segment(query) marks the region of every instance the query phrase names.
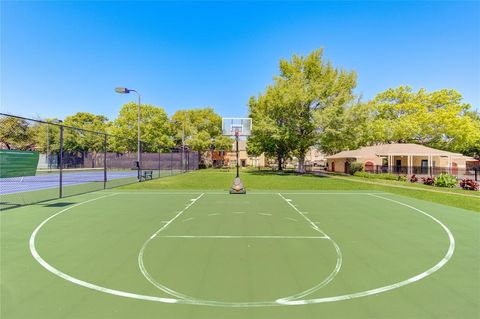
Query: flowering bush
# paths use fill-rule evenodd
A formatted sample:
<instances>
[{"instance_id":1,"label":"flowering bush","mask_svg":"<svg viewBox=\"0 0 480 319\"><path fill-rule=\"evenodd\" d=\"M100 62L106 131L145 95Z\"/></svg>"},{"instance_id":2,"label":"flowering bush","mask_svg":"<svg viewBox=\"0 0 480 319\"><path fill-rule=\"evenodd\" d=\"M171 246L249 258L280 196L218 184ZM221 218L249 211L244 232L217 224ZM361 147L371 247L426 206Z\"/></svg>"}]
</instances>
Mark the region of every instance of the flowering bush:
<instances>
[{"instance_id":1,"label":"flowering bush","mask_svg":"<svg viewBox=\"0 0 480 319\"><path fill-rule=\"evenodd\" d=\"M471 179L464 179L460 181L460 187L466 190L479 190L480 187L478 182L475 181Z\"/></svg>"},{"instance_id":2,"label":"flowering bush","mask_svg":"<svg viewBox=\"0 0 480 319\"><path fill-rule=\"evenodd\" d=\"M409 180L411 183L415 183L418 182L418 177L417 179L416 175L412 175Z\"/></svg>"},{"instance_id":3,"label":"flowering bush","mask_svg":"<svg viewBox=\"0 0 480 319\"><path fill-rule=\"evenodd\" d=\"M433 178L429 177L422 177L421 179L423 184L428 185L429 185L433 186L435 182L435 180Z\"/></svg>"}]
</instances>

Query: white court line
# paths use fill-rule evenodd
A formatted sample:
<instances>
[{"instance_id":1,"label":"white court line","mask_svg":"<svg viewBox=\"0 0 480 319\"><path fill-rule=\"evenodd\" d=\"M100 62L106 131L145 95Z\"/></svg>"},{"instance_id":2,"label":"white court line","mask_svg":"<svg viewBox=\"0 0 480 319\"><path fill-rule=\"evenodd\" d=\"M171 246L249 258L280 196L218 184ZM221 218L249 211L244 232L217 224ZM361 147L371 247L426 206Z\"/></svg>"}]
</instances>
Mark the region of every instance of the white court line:
<instances>
[{"instance_id":1,"label":"white court line","mask_svg":"<svg viewBox=\"0 0 480 319\"><path fill-rule=\"evenodd\" d=\"M208 216L216 216L221 214L219 213L210 213L212 214L208 214Z\"/></svg>"},{"instance_id":2,"label":"white court line","mask_svg":"<svg viewBox=\"0 0 480 319\"><path fill-rule=\"evenodd\" d=\"M116 191L118 192L114 194L124 195L122 194L131 195L139 195L137 194L144 195L197 195L202 193L200 192L152 192L146 192L138 191L140 192L124 191ZM101 191L104 193L111 193L108 191Z\"/></svg>"},{"instance_id":3,"label":"white court line","mask_svg":"<svg viewBox=\"0 0 480 319\"><path fill-rule=\"evenodd\" d=\"M287 303L295 299L298 299L306 296L316 291L329 284L333 280L340 270L342 265L342 254L340 248L336 242L332 239L324 232L311 220L294 205L292 203L291 199L285 198L282 194L278 193L278 195L282 198L297 212L310 224L313 229L327 237L335 248L337 256L337 259L335 267L331 273L324 280L318 284L306 290L290 296L275 300L280 303Z\"/></svg>"},{"instance_id":4,"label":"white court line","mask_svg":"<svg viewBox=\"0 0 480 319\"><path fill-rule=\"evenodd\" d=\"M194 217L190 217L190 218L185 219L180 222L184 222L189 221L194 219Z\"/></svg>"},{"instance_id":5,"label":"white court line","mask_svg":"<svg viewBox=\"0 0 480 319\"><path fill-rule=\"evenodd\" d=\"M421 280L432 274L441 268L450 260L453 255L455 247L455 240L449 229L437 219L425 212L412 206L386 197L371 195L409 208L425 215L441 226L448 236L450 242L448 250L444 257L435 265L423 272L415 276L400 282L378 288L347 294L320 298L299 300L288 300L285 298L274 301L240 302L226 302L206 300L165 298L156 296L145 295L127 292L108 288L96 285L71 276L57 269L46 262L39 254L35 246L35 240L38 233L45 224L53 218L73 208L93 201L112 196L117 195L117 193L107 195L103 196L81 202L64 209L57 213L47 218L33 231L29 241L29 247L33 257L40 265L53 274L65 280L77 285L104 293L133 299L166 303L174 303L207 306L228 307L261 307L278 306L282 305L289 306L342 301L369 296L396 289Z\"/></svg>"},{"instance_id":6,"label":"white court line","mask_svg":"<svg viewBox=\"0 0 480 319\"><path fill-rule=\"evenodd\" d=\"M258 214L266 216L272 216L272 214L268 213L258 213Z\"/></svg>"},{"instance_id":7,"label":"white court line","mask_svg":"<svg viewBox=\"0 0 480 319\"><path fill-rule=\"evenodd\" d=\"M289 205L305 219L310 223L312 228L319 232L328 237L322 230L306 216L304 215L305 213L300 211L296 206L292 204L292 200L290 199L285 198L281 193L277 193L277 195L278 195L284 199L288 204Z\"/></svg>"},{"instance_id":8,"label":"white court line","mask_svg":"<svg viewBox=\"0 0 480 319\"><path fill-rule=\"evenodd\" d=\"M35 245L35 238L40 230L49 220L73 208L90 202L108 197L117 195L119 193L111 193L111 194L102 196L81 202L64 209L44 220L33 232L29 241L29 247L33 257L36 259L38 263L50 272L65 280L84 287L98 291L118 296L136 299L154 301L168 303L175 303L179 300L171 298L164 298L153 296L144 295L121 291L107 288L90 283L76 278L64 273L47 263L39 254Z\"/></svg>"},{"instance_id":9,"label":"white court line","mask_svg":"<svg viewBox=\"0 0 480 319\"><path fill-rule=\"evenodd\" d=\"M182 214L187 210L202 197L205 193L201 193L197 198L191 199L191 202L182 210L176 215L167 223L159 229L151 236L145 241L141 248L139 252L138 259L138 264L141 272L146 279L153 285L159 289L169 294L177 297L181 299L191 299L191 297L180 293L173 290L159 283L150 275L145 266L143 259L144 253L148 245L158 234L164 230L174 221Z\"/></svg>"},{"instance_id":10,"label":"white court line","mask_svg":"<svg viewBox=\"0 0 480 319\"><path fill-rule=\"evenodd\" d=\"M296 222L298 222L298 220L293 218L287 217L283 217L286 219Z\"/></svg>"},{"instance_id":11,"label":"white court line","mask_svg":"<svg viewBox=\"0 0 480 319\"><path fill-rule=\"evenodd\" d=\"M449 239L449 247L446 254L437 264L425 271L415 276L400 282L385 286L369 290L348 294L330 297L302 300L279 300L280 303L287 305L298 305L322 303L346 300L373 295L399 288L423 279L432 274L444 266L452 257L455 249L455 240L452 233L444 224L434 217L427 213L415 207L392 199L371 193L368 195L404 206L421 213L430 218L440 225L445 232L446 232Z\"/></svg>"},{"instance_id":12,"label":"white court line","mask_svg":"<svg viewBox=\"0 0 480 319\"><path fill-rule=\"evenodd\" d=\"M245 238L266 239L330 239L325 236L280 236L258 235L247 235L243 236L239 235L200 235L166 235L164 236L160 235L156 238L180 238L203 239L241 239Z\"/></svg>"},{"instance_id":13,"label":"white court line","mask_svg":"<svg viewBox=\"0 0 480 319\"><path fill-rule=\"evenodd\" d=\"M381 192L377 193L365 192L282 192L282 194L289 195L337 195L362 195L379 194L379 195L383 194L387 194L389 193ZM274 194L279 194L277 193L276 193Z\"/></svg>"}]
</instances>

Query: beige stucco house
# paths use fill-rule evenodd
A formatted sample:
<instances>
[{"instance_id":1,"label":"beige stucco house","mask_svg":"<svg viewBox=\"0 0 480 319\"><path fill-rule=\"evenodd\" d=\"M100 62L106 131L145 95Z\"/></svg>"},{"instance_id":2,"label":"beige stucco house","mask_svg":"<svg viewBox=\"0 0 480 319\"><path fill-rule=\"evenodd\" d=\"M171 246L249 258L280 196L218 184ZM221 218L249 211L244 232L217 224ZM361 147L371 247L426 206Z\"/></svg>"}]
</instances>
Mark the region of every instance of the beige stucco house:
<instances>
[{"instance_id":1,"label":"beige stucco house","mask_svg":"<svg viewBox=\"0 0 480 319\"><path fill-rule=\"evenodd\" d=\"M326 163L326 159L325 154L315 147L310 147L305 157L305 162L307 165L320 166L324 166Z\"/></svg>"},{"instance_id":2,"label":"beige stucco house","mask_svg":"<svg viewBox=\"0 0 480 319\"><path fill-rule=\"evenodd\" d=\"M327 156L328 171L346 173L348 172L349 163L356 162L363 164L365 172L386 172L406 174L435 175L441 172L447 172L454 175L466 175L473 174L473 167L480 165L480 161L473 158L465 156L459 153L454 153L435 149L421 145L404 143L406 144L395 143L397 144L386 144L363 147L356 150L343 151L331 156Z\"/></svg>"},{"instance_id":3,"label":"beige stucco house","mask_svg":"<svg viewBox=\"0 0 480 319\"><path fill-rule=\"evenodd\" d=\"M245 167L249 166L256 167L265 167L266 160L264 153L257 157L248 155L246 149L246 141L240 139L239 144L239 163L240 167ZM230 166L232 167L236 166L236 144L234 141L232 149L230 152L226 152L224 159L226 166Z\"/></svg>"}]
</instances>

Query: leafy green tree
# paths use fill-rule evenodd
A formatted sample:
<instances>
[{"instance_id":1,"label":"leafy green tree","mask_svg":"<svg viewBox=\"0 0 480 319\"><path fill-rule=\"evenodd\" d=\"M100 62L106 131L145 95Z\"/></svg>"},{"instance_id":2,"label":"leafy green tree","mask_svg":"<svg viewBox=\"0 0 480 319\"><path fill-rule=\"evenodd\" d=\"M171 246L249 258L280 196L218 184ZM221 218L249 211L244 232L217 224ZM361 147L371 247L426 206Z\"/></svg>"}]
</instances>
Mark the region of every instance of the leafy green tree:
<instances>
[{"instance_id":1,"label":"leafy green tree","mask_svg":"<svg viewBox=\"0 0 480 319\"><path fill-rule=\"evenodd\" d=\"M146 104L142 104L140 113L141 119L141 130L142 150L145 152L156 152L174 145L171 136L172 126L166 112L161 108ZM112 150L119 152L137 152L137 103L131 102L123 105L116 120L112 124L108 131L115 136L110 139L109 146Z\"/></svg>"},{"instance_id":2,"label":"leafy green tree","mask_svg":"<svg viewBox=\"0 0 480 319\"><path fill-rule=\"evenodd\" d=\"M64 129L64 149L67 151L91 152L96 153L102 151L104 148L104 141L105 135L99 133L106 133L108 129L109 125L108 119L102 115L96 115L85 112L80 112L66 117L64 121L65 125L81 129L77 130L66 127Z\"/></svg>"},{"instance_id":3,"label":"leafy green tree","mask_svg":"<svg viewBox=\"0 0 480 319\"><path fill-rule=\"evenodd\" d=\"M480 122L476 113L471 111L471 105L462 102L462 97L457 91L450 89L444 89L432 92L421 89L415 92L408 86L401 86L397 88L392 88L378 94L372 102L364 105L364 112L369 113L368 117L371 122L369 129L370 136L361 136L359 144L365 145L375 143L416 143L454 152L461 152L471 155L477 156L480 145Z\"/></svg>"},{"instance_id":4,"label":"leafy green tree","mask_svg":"<svg viewBox=\"0 0 480 319\"><path fill-rule=\"evenodd\" d=\"M274 78L274 84L268 88L264 97L260 96L258 100L253 99L253 103L250 103L250 111L256 120L261 120L262 116L270 116L271 121L266 126L262 125L254 132L253 141L263 148L265 152L269 152L276 148L277 158L282 151L281 156L286 156L291 153L298 158L298 172L305 172L304 163L306 154L309 148L321 142L320 146L325 149L334 148L327 143L334 143L338 122L343 119L344 108L352 102L355 97L353 91L356 85L356 74L334 67L329 61L325 62L323 58L323 50L319 49L304 57L295 55L289 60L280 60L280 75ZM263 135L267 137L271 133L279 134L278 143L274 148L268 140L259 138L255 135ZM257 115L252 107L267 108L269 112L261 112ZM260 134L260 129L267 129L271 124L275 125L275 132L264 131ZM272 113L276 115L268 115Z\"/></svg>"},{"instance_id":5,"label":"leafy green tree","mask_svg":"<svg viewBox=\"0 0 480 319\"><path fill-rule=\"evenodd\" d=\"M7 116L2 116L0 119L0 141L7 149L26 150L33 150L35 146L35 142L33 138L32 132L28 121L25 120Z\"/></svg>"},{"instance_id":6,"label":"leafy green tree","mask_svg":"<svg viewBox=\"0 0 480 319\"><path fill-rule=\"evenodd\" d=\"M424 88L414 92L410 86L401 86L396 88L392 88L380 93L371 101L364 103L357 103L348 108L333 115L324 113L322 121L332 121L334 125L327 125L332 128L329 134L329 141L321 140L322 148L329 153L333 153L346 149L355 149L362 146L383 143L415 143L454 152L458 152L468 155L480 157L480 117L478 113L471 110L471 105L462 102L462 97L457 91L444 89L428 93Z\"/></svg>"},{"instance_id":7,"label":"leafy green tree","mask_svg":"<svg viewBox=\"0 0 480 319\"><path fill-rule=\"evenodd\" d=\"M278 170L283 170L283 165L285 161L290 155L292 148L292 144L288 132L286 124L288 120L288 114L283 109L283 104L281 100L281 90L275 86L268 86L265 93L257 98L251 97L249 101L249 115L254 123L251 135L247 142L247 151L250 155L259 156L262 152L268 157L277 159Z\"/></svg>"},{"instance_id":8,"label":"leafy green tree","mask_svg":"<svg viewBox=\"0 0 480 319\"><path fill-rule=\"evenodd\" d=\"M216 150L227 151L231 151L234 142L233 139L227 136L220 135L214 138L214 145Z\"/></svg>"},{"instance_id":9,"label":"leafy green tree","mask_svg":"<svg viewBox=\"0 0 480 319\"><path fill-rule=\"evenodd\" d=\"M35 122L31 128L33 139L35 144L35 148L39 151L46 154L58 154L60 149L60 130L59 126L52 124L48 124ZM54 118L47 118L42 121L49 122L54 122L58 120Z\"/></svg>"},{"instance_id":10,"label":"leafy green tree","mask_svg":"<svg viewBox=\"0 0 480 319\"><path fill-rule=\"evenodd\" d=\"M192 150L199 152L200 159L204 161L207 151L209 151L213 141L214 141L216 149L220 149L227 150L231 149L231 142L221 135L221 117L214 112L213 108L210 107L206 108L200 108L188 110L178 110L172 117L174 125L174 140L178 146L182 145L182 135L184 135L185 144L189 146Z\"/></svg>"},{"instance_id":11,"label":"leafy green tree","mask_svg":"<svg viewBox=\"0 0 480 319\"><path fill-rule=\"evenodd\" d=\"M476 159L480 159L480 111L467 111L466 116L470 117L472 121L474 124L473 125L477 128L476 130L477 134L473 137L471 142L467 145L466 145L462 148L462 152L463 154L475 157Z\"/></svg>"},{"instance_id":12,"label":"leafy green tree","mask_svg":"<svg viewBox=\"0 0 480 319\"><path fill-rule=\"evenodd\" d=\"M317 50L305 57L294 55L290 61L280 61L280 78L276 78L277 83L283 83L284 90L283 94L289 116L288 127L290 136L293 140L293 154L299 159L298 172L305 172L304 165L305 155L309 148L321 141L324 135L328 135L328 129L337 124L330 120L326 122L317 119L325 118L322 113L331 114L333 120L348 105L352 102L355 97L353 91L356 85L356 74L334 67L330 61L324 62L323 57L323 50Z\"/></svg>"}]
</instances>

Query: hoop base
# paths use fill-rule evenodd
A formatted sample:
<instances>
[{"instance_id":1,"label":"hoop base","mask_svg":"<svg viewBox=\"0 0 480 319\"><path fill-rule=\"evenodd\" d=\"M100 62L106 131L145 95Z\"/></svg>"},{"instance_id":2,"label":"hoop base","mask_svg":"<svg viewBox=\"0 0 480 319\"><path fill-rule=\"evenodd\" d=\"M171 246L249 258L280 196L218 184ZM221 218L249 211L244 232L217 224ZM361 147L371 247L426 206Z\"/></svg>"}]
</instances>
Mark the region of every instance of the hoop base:
<instances>
[{"instance_id":1,"label":"hoop base","mask_svg":"<svg viewBox=\"0 0 480 319\"><path fill-rule=\"evenodd\" d=\"M244 186L239 177L236 177L234 180L229 192L231 194L246 194L246 190Z\"/></svg>"}]
</instances>

